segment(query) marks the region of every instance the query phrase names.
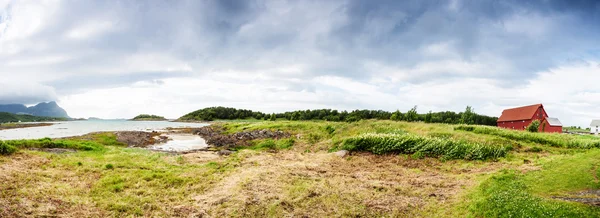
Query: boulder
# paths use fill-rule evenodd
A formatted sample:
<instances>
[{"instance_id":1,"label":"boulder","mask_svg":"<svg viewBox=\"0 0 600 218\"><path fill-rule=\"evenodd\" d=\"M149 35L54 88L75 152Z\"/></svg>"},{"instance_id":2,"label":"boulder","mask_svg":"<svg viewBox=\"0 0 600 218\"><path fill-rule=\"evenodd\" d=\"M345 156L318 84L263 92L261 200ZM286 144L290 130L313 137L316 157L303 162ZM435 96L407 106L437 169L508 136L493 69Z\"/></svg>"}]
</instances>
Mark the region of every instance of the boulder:
<instances>
[{"instance_id":1,"label":"boulder","mask_svg":"<svg viewBox=\"0 0 600 218\"><path fill-rule=\"evenodd\" d=\"M349 155L349 151L345 150L341 150L334 153L334 154L339 157L342 158L348 155Z\"/></svg>"}]
</instances>

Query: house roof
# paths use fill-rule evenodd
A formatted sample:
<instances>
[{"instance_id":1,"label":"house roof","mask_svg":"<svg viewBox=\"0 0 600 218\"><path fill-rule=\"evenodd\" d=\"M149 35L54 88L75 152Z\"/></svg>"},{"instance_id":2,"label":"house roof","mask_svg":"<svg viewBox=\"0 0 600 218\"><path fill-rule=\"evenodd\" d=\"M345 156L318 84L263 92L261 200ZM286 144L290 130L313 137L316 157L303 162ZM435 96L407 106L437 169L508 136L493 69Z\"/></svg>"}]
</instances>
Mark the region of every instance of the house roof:
<instances>
[{"instance_id":1,"label":"house roof","mask_svg":"<svg viewBox=\"0 0 600 218\"><path fill-rule=\"evenodd\" d=\"M533 116L537 111L539 107L542 107L542 104L534 104L536 105L532 105L514 108L509 109L505 109L500 117L497 122L524 120L526 120L531 119Z\"/></svg>"},{"instance_id":2,"label":"house roof","mask_svg":"<svg viewBox=\"0 0 600 218\"><path fill-rule=\"evenodd\" d=\"M592 126L600 126L600 120L592 120L591 124L589 125Z\"/></svg>"},{"instance_id":3,"label":"house roof","mask_svg":"<svg viewBox=\"0 0 600 218\"><path fill-rule=\"evenodd\" d=\"M547 117L546 119L549 125L552 126L562 126L562 124L558 118L553 118Z\"/></svg>"}]
</instances>

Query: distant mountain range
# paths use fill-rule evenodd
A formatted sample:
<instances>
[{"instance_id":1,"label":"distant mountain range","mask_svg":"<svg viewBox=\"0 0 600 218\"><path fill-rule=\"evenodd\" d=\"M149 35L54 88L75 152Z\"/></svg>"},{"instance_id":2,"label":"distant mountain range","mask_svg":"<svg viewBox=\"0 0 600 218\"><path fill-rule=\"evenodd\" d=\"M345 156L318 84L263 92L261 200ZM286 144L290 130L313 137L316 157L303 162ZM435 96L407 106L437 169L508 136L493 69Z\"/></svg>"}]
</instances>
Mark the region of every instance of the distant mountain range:
<instances>
[{"instance_id":1,"label":"distant mountain range","mask_svg":"<svg viewBox=\"0 0 600 218\"><path fill-rule=\"evenodd\" d=\"M36 116L53 117L70 118L65 110L59 106L56 102L52 101L47 103L40 103L34 106L28 107L24 105L20 104L12 104L0 105L0 112L5 112L17 114L23 114Z\"/></svg>"}]
</instances>

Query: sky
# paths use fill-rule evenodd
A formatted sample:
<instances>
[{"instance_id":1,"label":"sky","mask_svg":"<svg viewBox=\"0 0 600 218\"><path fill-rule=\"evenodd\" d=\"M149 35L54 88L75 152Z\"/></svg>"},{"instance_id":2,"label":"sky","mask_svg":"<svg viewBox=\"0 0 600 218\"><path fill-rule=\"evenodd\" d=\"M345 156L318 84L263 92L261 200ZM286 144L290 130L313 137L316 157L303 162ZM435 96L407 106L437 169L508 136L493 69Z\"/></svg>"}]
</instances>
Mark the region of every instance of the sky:
<instances>
[{"instance_id":1,"label":"sky","mask_svg":"<svg viewBox=\"0 0 600 218\"><path fill-rule=\"evenodd\" d=\"M175 118L204 107L223 106L257 110L269 113L296 110L330 108L341 110L374 109L407 111L417 104L419 113L430 111L463 111L468 104L478 113L498 117L505 108L542 103L550 116L559 118L565 126L587 126L592 118L600 118L600 3L595 1L517 0L450 0L446 1L346 0L183 0L179 1L83 0L0 0L0 104L12 103L33 104L44 101L56 101L74 117L129 118L141 113L155 114Z\"/></svg>"}]
</instances>

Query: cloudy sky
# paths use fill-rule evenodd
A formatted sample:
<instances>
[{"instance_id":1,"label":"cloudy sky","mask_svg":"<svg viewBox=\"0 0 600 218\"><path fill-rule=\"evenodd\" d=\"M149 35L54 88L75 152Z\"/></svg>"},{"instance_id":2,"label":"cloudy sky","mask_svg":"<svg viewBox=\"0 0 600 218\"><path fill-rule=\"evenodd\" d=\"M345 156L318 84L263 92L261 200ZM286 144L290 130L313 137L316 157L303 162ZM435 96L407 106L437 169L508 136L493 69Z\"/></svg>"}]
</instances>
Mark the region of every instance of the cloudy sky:
<instances>
[{"instance_id":1,"label":"cloudy sky","mask_svg":"<svg viewBox=\"0 0 600 218\"><path fill-rule=\"evenodd\" d=\"M150 113L175 118L193 110L210 106L228 106L272 112L316 108L407 110L417 104L420 112L448 110L461 111L469 104L479 113L499 117L503 108L538 103L544 104L550 116L560 118L565 125L587 125L592 118L600 118L600 4L593 1L519 1L479 0L417 1L299 0L295 1L243 0L136 1L124 0L89 1L71 0L0 0L0 103L17 103L30 104L55 100L74 117L128 118L140 113Z\"/></svg>"}]
</instances>

